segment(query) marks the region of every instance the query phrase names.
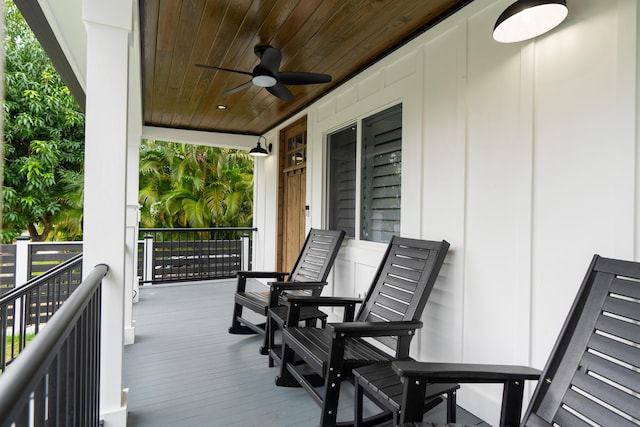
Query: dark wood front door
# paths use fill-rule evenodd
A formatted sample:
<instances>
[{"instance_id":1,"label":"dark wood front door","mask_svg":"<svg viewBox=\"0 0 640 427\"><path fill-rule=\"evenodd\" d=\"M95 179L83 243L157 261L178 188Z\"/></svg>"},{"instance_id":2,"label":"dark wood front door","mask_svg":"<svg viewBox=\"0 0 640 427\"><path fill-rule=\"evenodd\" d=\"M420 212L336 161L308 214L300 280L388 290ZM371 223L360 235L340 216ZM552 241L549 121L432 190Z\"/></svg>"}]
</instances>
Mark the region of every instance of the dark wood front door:
<instances>
[{"instance_id":1,"label":"dark wood front door","mask_svg":"<svg viewBox=\"0 0 640 427\"><path fill-rule=\"evenodd\" d=\"M304 242L306 225L305 216L306 194L306 167L307 133L306 116L281 131L280 142L279 204L278 227L278 249L277 264L280 271L290 271Z\"/></svg>"}]
</instances>

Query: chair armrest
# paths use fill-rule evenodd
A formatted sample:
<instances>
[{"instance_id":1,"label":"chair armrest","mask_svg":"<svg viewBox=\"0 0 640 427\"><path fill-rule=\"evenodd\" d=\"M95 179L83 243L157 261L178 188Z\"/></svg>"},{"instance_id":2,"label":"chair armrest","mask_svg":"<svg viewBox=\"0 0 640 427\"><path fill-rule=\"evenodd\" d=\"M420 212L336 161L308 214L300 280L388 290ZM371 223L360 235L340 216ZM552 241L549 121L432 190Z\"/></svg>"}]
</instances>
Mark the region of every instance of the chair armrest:
<instances>
[{"instance_id":1,"label":"chair armrest","mask_svg":"<svg viewBox=\"0 0 640 427\"><path fill-rule=\"evenodd\" d=\"M327 281L319 282L310 282L288 281L276 281L272 282L269 282L271 292L279 292L291 290L317 290L322 288L327 285Z\"/></svg>"},{"instance_id":2,"label":"chair armrest","mask_svg":"<svg viewBox=\"0 0 640 427\"><path fill-rule=\"evenodd\" d=\"M327 307L331 306L336 307L344 306L344 321L349 322L354 319L355 311L355 305L364 301L360 298L346 297L300 296L298 295L284 295L281 299L282 303L289 306L287 321L287 325L296 325L299 320L300 310L303 306L307 307L309 306L316 307L323 306Z\"/></svg>"},{"instance_id":3,"label":"chair armrest","mask_svg":"<svg viewBox=\"0 0 640 427\"><path fill-rule=\"evenodd\" d=\"M312 282L288 281L277 281L268 283L270 287L269 304L270 308L278 306L280 303L280 299L285 296L281 293L288 291L301 290L316 290L321 291L324 286L328 283L325 281Z\"/></svg>"},{"instance_id":4,"label":"chair armrest","mask_svg":"<svg viewBox=\"0 0 640 427\"><path fill-rule=\"evenodd\" d=\"M361 298L349 297L316 296L318 297L311 296L307 296L285 295L283 298L284 302L291 304L296 304L302 306L343 306L351 304L355 304L364 302Z\"/></svg>"},{"instance_id":5,"label":"chair armrest","mask_svg":"<svg viewBox=\"0 0 640 427\"><path fill-rule=\"evenodd\" d=\"M394 321L390 322L355 322L333 323L326 326L333 331L334 336L355 337L395 336L410 335L414 335L416 329L422 328L423 324L421 321Z\"/></svg>"},{"instance_id":6,"label":"chair armrest","mask_svg":"<svg viewBox=\"0 0 640 427\"><path fill-rule=\"evenodd\" d=\"M246 282L248 278L273 278L279 281L284 281L284 278L290 273L279 272L253 271L238 271L236 274L237 279L236 292L237 293L246 291Z\"/></svg>"},{"instance_id":7,"label":"chair armrest","mask_svg":"<svg viewBox=\"0 0 640 427\"><path fill-rule=\"evenodd\" d=\"M524 380L538 380L541 372L537 369L521 366L470 364L432 363L409 361L392 361L392 369L401 376L402 386L401 415L400 424L422 420L425 391L428 383L504 383L499 426L519 425L522 408L524 389Z\"/></svg>"},{"instance_id":8,"label":"chair armrest","mask_svg":"<svg viewBox=\"0 0 640 427\"><path fill-rule=\"evenodd\" d=\"M283 281L285 276L290 274L287 272L278 272L256 271L237 271L237 277L252 278L275 278L278 280Z\"/></svg>"},{"instance_id":9,"label":"chair armrest","mask_svg":"<svg viewBox=\"0 0 640 427\"><path fill-rule=\"evenodd\" d=\"M538 369L524 366L502 365L473 364L455 363L435 363L408 361L395 361L391 363L393 369L400 377L426 378L429 383L446 383L450 382L467 383L502 383L510 381L538 380L541 373Z\"/></svg>"}]
</instances>

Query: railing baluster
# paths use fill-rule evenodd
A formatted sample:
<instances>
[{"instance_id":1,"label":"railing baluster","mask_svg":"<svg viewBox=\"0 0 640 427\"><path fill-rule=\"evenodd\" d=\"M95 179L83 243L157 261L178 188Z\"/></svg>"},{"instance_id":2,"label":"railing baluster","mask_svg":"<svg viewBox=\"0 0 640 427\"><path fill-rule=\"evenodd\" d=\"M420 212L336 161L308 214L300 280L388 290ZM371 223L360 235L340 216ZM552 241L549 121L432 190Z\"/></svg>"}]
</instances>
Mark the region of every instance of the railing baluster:
<instances>
[{"instance_id":1,"label":"railing baluster","mask_svg":"<svg viewBox=\"0 0 640 427\"><path fill-rule=\"evenodd\" d=\"M39 382L34 391L34 398L33 402L34 408L33 410L34 414L34 419L33 419L35 427L46 426L46 406L47 384L47 376L45 374Z\"/></svg>"},{"instance_id":2,"label":"railing baluster","mask_svg":"<svg viewBox=\"0 0 640 427\"><path fill-rule=\"evenodd\" d=\"M59 386L58 403L59 407L58 420L59 425L68 426L69 396L69 341L66 341L63 345L60 351L60 360L58 373L60 388Z\"/></svg>"},{"instance_id":3,"label":"railing baluster","mask_svg":"<svg viewBox=\"0 0 640 427\"><path fill-rule=\"evenodd\" d=\"M101 307L101 285L99 285L98 289L92 298L92 304L90 304L91 320L93 332L89 338L92 344L91 372L88 376L90 383L91 407L92 409L91 414L99 414L99 386L100 382L99 378L100 342L100 329Z\"/></svg>"},{"instance_id":4,"label":"railing baluster","mask_svg":"<svg viewBox=\"0 0 640 427\"><path fill-rule=\"evenodd\" d=\"M15 420L15 427L27 427L30 425L29 420L30 410L29 412L30 401L25 401L22 405L19 413Z\"/></svg>"},{"instance_id":5,"label":"railing baluster","mask_svg":"<svg viewBox=\"0 0 640 427\"><path fill-rule=\"evenodd\" d=\"M175 242L179 239L174 239L174 234L172 231L170 234L170 243L169 260L171 273L170 271L171 276L175 275L175 264L173 261L173 255L171 254L177 253L177 255L178 259L180 255L179 248L175 249Z\"/></svg>"},{"instance_id":6,"label":"railing baluster","mask_svg":"<svg viewBox=\"0 0 640 427\"><path fill-rule=\"evenodd\" d=\"M29 310L28 298L29 293L21 299L22 303L21 312L22 319L20 319L19 331L17 336L18 346L18 351L22 351L25 346L27 325L29 320L28 314ZM18 353L13 352L11 357L15 357Z\"/></svg>"},{"instance_id":7,"label":"railing baluster","mask_svg":"<svg viewBox=\"0 0 640 427\"><path fill-rule=\"evenodd\" d=\"M9 305L2 305L0 308L0 331L1 335L4 339L0 340L0 372L4 371L6 364L6 348L7 338L8 310Z\"/></svg>"},{"instance_id":8,"label":"railing baluster","mask_svg":"<svg viewBox=\"0 0 640 427\"><path fill-rule=\"evenodd\" d=\"M53 359L49 370L48 403L48 419L51 420L54 425L59 420L60 406L61 383L59 379L60 377L61 358L59 354Z\"/></svg>"},{"instance_id":9,"label":"railing baluster","mask_svg":"<svg viewBox=\"0 0 640 427\"><path fill-rule=\"evenodd\" d=\"M75 399L75 416L74 425L79 426L86 425L85 419L85 409L86 409L84 400L86 395L85 384L86 367L85 362L88 357L86 346L86 337L87 329L85 323L86 320L84 315L81 315L77 322L76 331L76 335L78 339L77 344L77 355L75 363L77 375L76 374Z\"/></svg>"}]
</instances>

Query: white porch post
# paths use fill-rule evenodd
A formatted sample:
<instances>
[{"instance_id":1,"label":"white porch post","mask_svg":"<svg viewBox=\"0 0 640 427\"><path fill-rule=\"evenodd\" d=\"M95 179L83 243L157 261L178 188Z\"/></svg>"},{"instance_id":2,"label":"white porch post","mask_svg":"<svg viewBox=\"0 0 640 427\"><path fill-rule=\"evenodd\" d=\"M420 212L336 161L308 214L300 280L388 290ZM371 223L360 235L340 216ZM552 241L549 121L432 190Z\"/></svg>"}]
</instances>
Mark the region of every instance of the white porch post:
<instances>
[{"instance_id":1,"label":"white porch post","mask_svg":"<svg viewBox=\"0 0 640 427\"><path fill-rule=\"evenodd\" d=\"M139 287L137 273L138 222L139 212L138 202L139 162L140 136L134 133L128 137L127 154L126 225L126 259L125 274L124 341L125 345L133 344L135 341L135 320L133 320L133 302L137 302L138 298Z\"/></svg>"},{"instance_id":2,"label":"white porch post","mask_svg":"<svg viewBox=\"0 0 640 427\"><path fill-rule=\"evenodd\" d=\"M30 238L27 236L17 236L16 241L15 268L15 288L22 286L29 280L29 266L30 258L29 254L30 250ZM16 304L14 308L14 317L13 329L14 333L20 333L19 331L22 315L24 299L22 299L23 303Z\"/></svg>"},{"instance_id":3,"label":"white porch post","mask_svg":"<svg viewBox=\"0 0 640 427\"><path fill-rule=\"evenodd\" d=\"M142 107L141 94L142 88L140 70L140 39L134 35L139 33L139 25L140 19L137 6L134 1L133 14L133 24L132 28L134 36L130 38L131 48L129 52L128 120L127 154L126 207L126 235L125 300L125 338L125 345L135 343L135 321L133 317L133 303L139 300L139 284L137 272L138 250L139 210L138 196L139 188L139 170L140 148L142 129Z\"/></svg>"},{"instance_id":4,"label":"white porch post","mask_svg":"<svg viewBox=\"0 0 640 427\"><path fill-rule=\"evenodd\" d=\"M15 287L17 288L25 284L29 279L29 259L30 241L30 237L26 236L18 236L16 239L15 270Z\"/></svg>"},{"instance_id":5,"label":"white porch post","mask_svg":"<svg viewBox=\"0 0 640 427\"><path fill-rule=\"evenodd\" d=\"M102 283L102 308L100 413L105 427L126 427L127 409L127 392L123 388L123 366L125 275L125 234L128 115L128 62L129 36L132 24L132 0L83 0L83 17L87 33L86 124L85 135L84 253L83 270L87 275L97 263L106 263L110 270Z\"/></svg>"}]
</instances>

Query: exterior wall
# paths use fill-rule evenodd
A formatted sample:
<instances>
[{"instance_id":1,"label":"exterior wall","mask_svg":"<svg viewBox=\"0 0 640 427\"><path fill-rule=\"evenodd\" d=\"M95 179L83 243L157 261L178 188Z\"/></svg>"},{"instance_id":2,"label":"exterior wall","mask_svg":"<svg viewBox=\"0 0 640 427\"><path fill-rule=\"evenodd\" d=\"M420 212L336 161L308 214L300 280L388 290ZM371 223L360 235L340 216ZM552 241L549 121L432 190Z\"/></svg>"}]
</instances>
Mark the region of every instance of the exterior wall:
<instances>
[{"instance_id":1,"label":"exterior wall","mask_svg":"<svg viewBox=\"0 0 640 427\"><path fill-rule=\"evenodd\" d=\"M402 236L448 240L452 247L424 315L425 326L413 346L415 357L421 360L524 364L542 369L593 254L638 261L640 186L637 102L638 12L635 0L568 0L569 17L560 27L534 41L505 45L494 42L490 34L496 18L512 1L478 0L308 108L309 151L307 202L312 208L306 226L325 227L326 134L396 103L403 102L403 131ZM358 295L367 289L386 245L350 240L345 243L335 264L330 292L339 295ZM256 179L256 225L263 237L255 260L257 268L272 266L275 258L275 237L267 234L276 225L276 158L258 159ZM500 390L494 387L464 387L458 403L493 424L497 422ZM267 137L276 150L278 128Z\"/></svg>"}]
</instances>

